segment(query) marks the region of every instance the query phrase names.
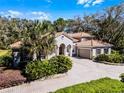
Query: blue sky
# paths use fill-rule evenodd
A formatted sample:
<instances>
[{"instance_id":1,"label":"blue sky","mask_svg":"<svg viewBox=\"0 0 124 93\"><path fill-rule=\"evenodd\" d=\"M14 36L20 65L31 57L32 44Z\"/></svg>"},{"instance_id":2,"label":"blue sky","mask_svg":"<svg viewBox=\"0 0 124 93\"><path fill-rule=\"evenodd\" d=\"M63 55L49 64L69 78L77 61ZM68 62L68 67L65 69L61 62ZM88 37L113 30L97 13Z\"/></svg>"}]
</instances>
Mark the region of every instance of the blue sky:
<instances>
[{"instance_id":1,"label":"blue sky","mask_svg":"<svg viewBox=\"0 0 124 93\"><path fill-rule=\"evenodd\" d=\"M7 16L23 18L33 19L37 19L44 20L42 19L54 20L60 17L62 17L66 19L73 18L75 17L73 16L82 16L87 14L91 14L95 12L99 12L107 7L114 5L116 5L120 3L120 2L124 2L124 0L0 0L0 15L8 17Z\"/></svg>"}]
</instances>

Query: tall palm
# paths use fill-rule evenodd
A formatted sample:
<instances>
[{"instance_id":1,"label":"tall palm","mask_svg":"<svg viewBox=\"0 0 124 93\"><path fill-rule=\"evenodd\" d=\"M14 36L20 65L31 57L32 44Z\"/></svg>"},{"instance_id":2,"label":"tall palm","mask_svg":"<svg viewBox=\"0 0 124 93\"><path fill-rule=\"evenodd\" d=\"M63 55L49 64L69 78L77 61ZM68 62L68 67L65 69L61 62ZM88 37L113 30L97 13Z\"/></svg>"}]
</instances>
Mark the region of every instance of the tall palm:
<instances>
[{"instance_id":1,"label":"tall palm","mask_svg":"<svg viewBox=\"0 0 124 93\"><path fill-rule=\"evenodd\" d=\"M46 21L40 22L37 20L38 21L34 21L32 25L31 23L30 27L27 26L27 31L24 31L27 33L23 34L27 36L24 36L23 43L24 41L24 47L28 49L30 52L30 53L34 55L33 57L35 57L32 59L37 59L39 58L40 60L40 55L42 51L46 58L47 56L50 52L50 50L51 52L53 48L54 50L54 34L53 30L54 32L52 25L48 22L50 21Z\"/></svg>"}]
</instances>

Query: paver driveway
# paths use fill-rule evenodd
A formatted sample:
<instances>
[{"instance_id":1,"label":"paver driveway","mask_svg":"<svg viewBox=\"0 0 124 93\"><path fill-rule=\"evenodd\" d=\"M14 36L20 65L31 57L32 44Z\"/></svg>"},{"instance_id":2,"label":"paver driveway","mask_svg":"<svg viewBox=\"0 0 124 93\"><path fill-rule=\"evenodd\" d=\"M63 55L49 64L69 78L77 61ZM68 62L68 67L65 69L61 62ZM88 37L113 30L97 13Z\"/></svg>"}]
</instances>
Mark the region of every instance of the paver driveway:
<instances>
[{"instance_id":1,"label":"paver driveway","mask_svg":"<svg viewBox=\"0 0 124 93\"><path fill-rule=\"evenodd\" d=\"M108 65L97 63L95 63L90 60L74 58L72 58L73 62L73 66L72 70L69 71L68 74L63 77L51 79L49 79L42 81L35 81L29 84L25 84L18 86L6 89L0 90L0 93L46 93L50 91L54 91L60 88L66 87L72 85L83 82L87 82L88 81L93 80L104 77L108 77L112 78L119 79L119 75L124 72L124 66L116 66Z\"/></svg>"}]
</instances>

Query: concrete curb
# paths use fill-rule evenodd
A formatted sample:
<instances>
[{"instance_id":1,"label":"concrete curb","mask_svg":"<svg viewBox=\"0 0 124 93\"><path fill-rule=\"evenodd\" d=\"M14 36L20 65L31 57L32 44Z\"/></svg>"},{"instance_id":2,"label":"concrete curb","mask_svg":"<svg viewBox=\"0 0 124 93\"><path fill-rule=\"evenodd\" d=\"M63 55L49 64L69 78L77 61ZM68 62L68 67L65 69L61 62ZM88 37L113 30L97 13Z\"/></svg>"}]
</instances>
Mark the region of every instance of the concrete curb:
<instances>
[{"instance_id":1,"label":"concrete curb","mask_svg":"<svg viewBox=\"0 0 124 93\"><path fill-rule=\"evenodd\" d=\"M42 81L50 79L54 79L64 77L68 75L68 73L64 73L62 74L58 74L46 77L45 77L41 79L35 80L36 81Z\"/></svg>"},{"instance_id":2,"label":"concrete curb","mask_svg":"<svg viewBox=\"0 0 124 93\"><path fill-rule=\"evenodd\" d=\"M101 63L109 65L122 66L124 66L124 63L113 63L105 61L97 61L99 62L95 61L93 62Z\"/></svg>"}]
</instances>

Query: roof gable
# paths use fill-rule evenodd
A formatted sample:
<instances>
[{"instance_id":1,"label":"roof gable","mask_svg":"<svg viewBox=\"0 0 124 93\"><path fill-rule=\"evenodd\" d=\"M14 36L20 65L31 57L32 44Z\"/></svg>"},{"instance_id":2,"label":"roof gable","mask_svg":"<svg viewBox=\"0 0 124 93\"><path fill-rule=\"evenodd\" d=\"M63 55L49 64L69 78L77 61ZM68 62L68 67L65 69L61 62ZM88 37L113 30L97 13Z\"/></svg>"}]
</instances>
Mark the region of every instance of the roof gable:
<instances>
[{"instance_id":1,"label":"roof gable","mask_svg":"<svg viewBox=\"0 0 124 93\"><path fill-rule=\"evenodd\" d=\"M74 42L78 42L78 40L71 37L66 33L64 32L60 32L56 34L56 37L58 37L62 35L63 35L69 39Z\"/></svg>"}]
</instances>

